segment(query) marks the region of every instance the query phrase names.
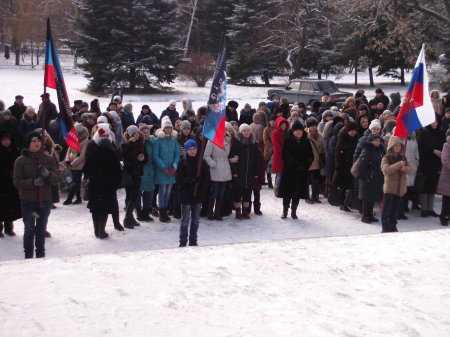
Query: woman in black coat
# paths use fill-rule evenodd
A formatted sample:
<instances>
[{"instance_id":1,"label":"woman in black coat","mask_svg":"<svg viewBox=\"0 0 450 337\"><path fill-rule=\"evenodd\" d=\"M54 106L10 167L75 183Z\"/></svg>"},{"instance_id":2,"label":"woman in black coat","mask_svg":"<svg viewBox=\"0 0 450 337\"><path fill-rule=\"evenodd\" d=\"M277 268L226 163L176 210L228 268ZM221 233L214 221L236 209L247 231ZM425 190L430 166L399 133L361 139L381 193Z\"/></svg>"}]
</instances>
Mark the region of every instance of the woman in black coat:
<instances>
[{"instance_id":1,"label":"woman in black coat","mask_svg":"<svg viewBox=\"0 0 450 337\"><path fill-rule=\"evenodd\" d=\"M440 157L443 145L445 142L445 134L439 127L438 122L434 122L434 123L426 127L420 132L418 137L419 157L418 175L420 199L422 206L421 216L426 217L431 216L436 217L438 216L433 209L434 203L434 199L438 184L441 167L441 159Z\"/></svg>"},{"instance_id":2,"label":"woman in black coat","mask_svg":"<svg viewBox=\"0 0 450 337\"><path fill-rule=\"evenodd\" d=\"M259 168L262 163L262 158L253 137L250 126L244 122L239 128L239 132L238 139L233 142L230 154L230 158L238 158L237 162L232 162L231 165L233 180L233 186L234 206L237 219L249 219L250 217L252 190L256 193L254 202L255 208L255 213L260 212L260 197L259 190L254 188L258 182L258 177L260 172Z\"/></svg>"},{"instance_id":3,"label":"woman in black coat","mask_svg":"<svg viewBox=\"0 0 450 337\"><path fill-rule=\"evenodd\" d=\"M117 195L117 190L120 186L122 176L119 156L116 148L112 142L113 136L108 125L101 125L94 136L92 141L88 145L86 152L86 160L84 168L85 174L89 178L88 189L89 200L87 207L91 210L94 225L95 235L97 238L104 239L109 237L105 230L108 214L119 214ZM124 228L115 223L116 230L122 230Z\"/></svg>"},{"instance_id":4,"label":"woman in black coat","mask_svg":"<svg viewBox=\"0 0 450 337\"><path fill-rule=\"evenodd\" d=\"M340 200L345 200L341 206L341 210L348 212L351 212L349 206L351 202L353 183L353 177L351 173L351 169L353 164L353 157L357 144L358 140L357 136L358 132L358 125L353 122L348 122L344 129L339 133L335 152L335 169L333 179L333 185L338 189L340 196Z\"/></svg>"},{"instance_id":5,"label":"woman in black coat","mask_svg":"<svg viewBox=\"0 0 450 337\"><path fill-rule=\"evenodd\" d=\"M358 182L358 196L362 203L362 222L367 223L377 222L379 220L374 217L373 209L375 203L381 201L383 194L383 189L384 177L381 168L381 163L384 153L384 148L382 144L382 138L378 135L370 135L367 140L362 146L362 151L359 157Z\"/></svg>"},{"instance_id":6,"label":"woman in black coat","mask_svg":"<svg viewBox=\"0 0 450 337\"><path fill-rule=\"evenodd\" d=\"M21 211L18 193L13 183L13 172L14 164L19 155L19 151L14 142L11 135L8 133L1 133L0 136L0 237L3 237L3 228L8 236L14 236L15 234L13 230L13 221L21 218Z\"/></svg>"},{"instance_id":7,"label":"woman in black coat","mask_svg":"<svg viewBox=\"0 0 450 337\"><path fill-rule=\"evenodd\" d=\"M285 141L283 148L283 154L284 168L281 179L279 190L279 195L283 200L283 212L282 219L286 218L290 206L291 208L291 218L297 219L296 213L300 199L307 199L309 195L308 186L308 171L314 159L313 150L302 123L298 120L292 127Z\"/></svg>"}]
</instances>

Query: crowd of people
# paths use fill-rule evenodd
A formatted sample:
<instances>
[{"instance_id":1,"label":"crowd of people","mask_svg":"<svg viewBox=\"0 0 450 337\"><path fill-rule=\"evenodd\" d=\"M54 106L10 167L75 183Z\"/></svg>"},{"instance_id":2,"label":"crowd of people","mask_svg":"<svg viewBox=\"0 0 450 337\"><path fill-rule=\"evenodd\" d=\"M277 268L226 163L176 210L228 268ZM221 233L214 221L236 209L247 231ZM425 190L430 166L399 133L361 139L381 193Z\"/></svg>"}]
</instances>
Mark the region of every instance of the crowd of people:
<instances>
[{"instance_id":1,"label":"crowd of people","mask_svg":"<svg viewBox=\"0 0 450 337\"><path fill-rule=\"evenodd\" d=\"M130 230L157 217L162 224L172 221L171 216L180 220L179 247L197 246L197 234L201 216L218 222L233 214L238 221L264 215L260 191L265 184L282 200L281 218L297 219L300 200L313 204L327 202L345 212L360 212L362 223L375 223L374 206L380 204L382 232L397 232L397 221L406 220L409 210L420 210L421 217L439 217L442 225L447 227L450 213L450 93L440 97L439 91L432 91L431 96L436 116L436 122L403 139L394 136L397 116L401 103L399 93L387 98L382 89L377 89L374 98L369 101L361 89L339 105L327 94L309 106L300 103L292 104L275 96L253 108L247 103L238 114L239 104L235 101L228 102L226 109L225 144L222 148L203 138L201 129L209 108L202 106L195 112L189 99L181 100L183 111L177 112L177 102L171 102L158 118L148 105L143 105L136 120L132 104L123 104L122 97L116 95L103 111L97 99L89 103L77 100L71 110L80 146L79 152L68 148L61 132L58 110L48 94L43 94L38 111L25 104L23 96L16 96L14 104L8 108L0 100L0 235L15 235L13 221L24 219L24 258L45 257L45 238L52 236L47 230L48 216L63 193L66 197L63 203L64 207L85 202L92 215L95 238L107 239L106 224L110 214L116 231ZM121 222L117 190L125 188L125 214ZM439 215L434 210L436 194L442 194L442 208Z\"/></svg>"}]
</instances>

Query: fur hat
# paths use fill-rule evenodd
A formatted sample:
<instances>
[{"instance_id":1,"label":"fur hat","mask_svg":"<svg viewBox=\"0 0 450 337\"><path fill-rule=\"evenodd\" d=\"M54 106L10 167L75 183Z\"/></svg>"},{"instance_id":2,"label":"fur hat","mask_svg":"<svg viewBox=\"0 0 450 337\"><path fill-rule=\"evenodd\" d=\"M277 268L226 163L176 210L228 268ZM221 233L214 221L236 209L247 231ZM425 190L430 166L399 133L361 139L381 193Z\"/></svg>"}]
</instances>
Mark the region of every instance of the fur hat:
<instances>
[{"instance_id":1,"label":"fur hat","mask_svg":"<svg viewBox=\"0 0 450 337\"><path fill-rule=\"evenodd\" d=\"M169 117L168 116L164 116L161 121L161 129L169 128L173 128L173 125Z\"/></svg>"},{"instance_id":2,"label":"fur hat","mask_svg":"<svg viewBox=\"0 0 450 337\"><path fill-rule=\"evenodd\" d=\"M98 117L97 120L97 124L102 124L107 123L108 125L108 118L105 116L102 115Z\"/></svg>"}]
</instances>

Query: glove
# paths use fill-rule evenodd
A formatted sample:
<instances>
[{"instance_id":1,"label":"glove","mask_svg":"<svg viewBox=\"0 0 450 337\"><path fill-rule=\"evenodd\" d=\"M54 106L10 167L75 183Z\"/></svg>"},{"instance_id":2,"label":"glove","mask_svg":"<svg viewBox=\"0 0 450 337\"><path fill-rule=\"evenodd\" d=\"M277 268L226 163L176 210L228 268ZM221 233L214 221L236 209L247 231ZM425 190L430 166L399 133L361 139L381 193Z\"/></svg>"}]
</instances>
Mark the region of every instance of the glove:
<instances>
[{"instance_id":1,"label":"glove","mask_svg":"<svg viewBox=\"0 0 450 337\"><path fill-rule=\"evenodd\" d=\"M34 186L39 187L45 186L44 185L44 179L42 177L38 177L34 179L33 182Z\"/></svg>"},{"instance_id":2,"label":"glove","mask_svg":"<svg viewBox=\"0 0 450 337\"><path fill-rule=\"evenodd\" d=\"M50 174L49 170L45 167L41 167L40 172L40 176L45 179L49 177L50 175Z\"/></svg>"}]
</instances>

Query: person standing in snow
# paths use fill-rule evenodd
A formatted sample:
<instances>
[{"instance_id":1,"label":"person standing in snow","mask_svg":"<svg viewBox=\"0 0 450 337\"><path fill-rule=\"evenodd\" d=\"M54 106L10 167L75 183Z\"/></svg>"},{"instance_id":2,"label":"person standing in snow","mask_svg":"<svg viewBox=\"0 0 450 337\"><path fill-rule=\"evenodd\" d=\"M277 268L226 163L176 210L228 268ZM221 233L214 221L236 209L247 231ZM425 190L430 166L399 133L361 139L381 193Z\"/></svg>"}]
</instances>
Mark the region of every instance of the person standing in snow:
<instances>
[{"instance_id":1,"label":"person standing in snow","mask_svg":"<svg viewBox=\"0 0 450 337\"><path fill-rule=\"evenodd\" d=\"M95 237L102 239L106 239L108 235L105 230L108 214L118 217L119 211L117 196L117 190L119 189L122 177L120 161L117 149L113 143L113 135L108 124L99 124L97 130L92 139L89 143L86 152L86 158L84 171L88 179L88 197L89 201L87 205L92 215ZM117 231L124 231L117 218L114 222L114 226Z\"/></svg>"},{"instance_id":2,"label":"person standing in snow","mask_svg":"<svg viewBox=\"0 0 450 337\"><path fill-rule=\"evenodd\" d=\"M20 202L18 193L13 181L13 174L14 164L20 153L18 148L14 142L14 140L10 134L1 132L0 135L0 237L3 237L3 230L7 236L15 236L13 228L13 222L21 217Z\"/></svg>"},{"instance_id":3,"label":"person standing in snow","mask_svg":"<svg viewBox=\"0 0 450 337\"><path fill-rule=\"evenodd\" d=\"M281 175L283 171L283 147L285 138L288 132L289 126L288 120L281 116L278 116L275 121L275 126L271 136L273 153L272 158L272 173L276 174L275 180L274 191L276 196L277 196L281 178Z\"/></svg>"},{"instance_id":4,"label":"person standing in snow","mask_svg":"<svg viewBox=\"0 0 450 337\"><path fill-rule=\"evenodd\" d=\"M177 110L176 109L176 101L172 101L168 104L170 105L162 112L161 117L161 122L163 118L167 116L170 120L172 124L172 126L174 126L177 120L180 119L180 116Z\"/></svg>"},{"instance_id":5,"label":"person standing in snow","mask_svg":"<svg viewBox=\"0 0 450 337\"><path fill-rule=\"evenodd\" d=\"M42 102L39 107L38 114L38 123L40 127L48 131L49 129L49 125L51 121L57 118L58 114L58 112L55 104L52 103L50 99L50 95L47 93L41 95L42 101Z\"/></svg>"},{"instance_id":6,"label":"person standing in snow","mask_svg":"<svg viewBox=\"0 0 450 337\"><path fill-rule=\"evenodd\" d=\"M386 154L383 158L381 164L381 168L384 175L384 183L383 190L384 194L383 199L382 222L382 233L394 232L398 232L397 225L397 214L401 199L406 194L407 188L407 174L409 173L410 169L404 155L404 144L403 140L395 136L392 136L389 141Z\"/></svg>"},{"instance_id":7,"label":"person standing in snow","mask_svg":"<svg viewBox=\"0 0 450 337\"><path fill-rule=\"evenodd\" d=\"M199 226L201 207L201 199L199 191L200 179L198 176L198 143L193 139L188 139L183 145L186 152L186 156L183 159L178 169L178 184L180 185L181 197L181 220L179 240L179 246L182 247L198 245L197 238L197 234Z\"/></svg>"},{"instance_id":8,"label":"person standing in snow","mask_svg":"<svg viewBox=\"0 0 450 337\"><path fill-rule=\"evenodd\" d=\"M309 184L311 187L311 196L307 199L311 203L321 203L319 197L321 186L322 180L321 171L324 166L325 162L325 150L324 145L323 138L318 131L318 122L316 118L311 117L306 120L308 138L311 144L313 150L314 156L314 160L311 165L309 169Z\"/></svg>"},{"instance_id":9,"label":"person standing in snow","mask_svg":"<svg viewBox=\"0 0 450 337\"><path fill-rule=\"evenodd\" d=\"M126 213L124 221L124 227L130 229L140 225L136 220L133 213L138 208L137 204L139 201L141 181L141 177L143 173L143 167L147 159L144 144L144 139L137 126L133 125L130 125L124 134L124 142L122 145L122 152L124 165L123 180L126 192Z\"/></svg>"},{"instance_id":10,"label":"person standing in snow","mask_svg":"<svg viewBox=\"0 0 450 337\"><path fill-rule=\"evenodd\" d=\"M284 144L282 152L284 166L279 189L279 197L283 198L283 207L282 220L287 218L289 208L291 208L291 216L293 220L297 219L297 209L301 198L307 200L309 195L308 186L308 175L309 169L314 160L314 156L313 149L301 122L297 120L292 127Z\"/></svg>"},{"instance_id":11,"label":"person standing in snow","mask_svg":"<svg viewBox=\"0 0 450 337\"><path fill-rule=\"evenodd\" d=\"M154 194L155 186L155 169L152 158L154 137L151 134L151 127L148 125L142 124L139 129L142 134L144 139L144 143L145 155L147 160L144 164L143 169L143 173L141 179L141 192L142 208L140 202L138 202L138 216L137 220L142 221L146 221L150 222L154 219L150 216Z\"/></svg>"},{"instance_id":12,"label":"person standing in snow","mask_svg":"<svg viewBox=\"0 0 450 337\"><path fill-rule=\"evenodd\" d=\"M442 194L442 207L441 211L440 220L442 226L448 226L448 222L450 218L450 130L447 130L446 135L446 142L443 147L441 155L442 169L438 185L437 193Z\"/></svg>"},{"instance_id":13,"label":"person standing in snow","mask_svg":"<svg viewBox=\"0 0 450 337\"><path fill-rule=\"evenodd\" d=\"M34 257L34 247L36 250L36 257L41 258L45 257L45 241L47 224L51 209L52 203L52 185L56 185L59 180L59 175L56 163L52 157L44 152L42 143L43 139L42 132L34 131L27 136L25 143L25 149L22 154L16 161L14 167L14 184L18 190L21 203L22 218L25 226L23 242L25 254L25 258L29 259Z\"/></svg>"},{"instance_id":14,"label":"person standing in snow","mask_svg":"<svg viewBox=\"0 0 450 337\"><path fill-rule=\"evenodd\" d=\"M160 121L159 121L158 117L154 114L148 105L143 105L141 109L141 112L136 121L136 123L139 127L140 124L145 124L153 126L153 130L154 128L156 130L159 126Z\"/></svg>"},{"instance_id":15,"label":"person standing in snow","mask_svg":"<svg viewBox=\"0 0 450 337\"><path fill-rule=\"evenodd\" d=\"M222 220L222 210L224 203L224 196L227 183L231 181L232 177L230 163L237 163L238 159L237 157L229 158L234 131L230 123L227 122L225 126L226 131L225 140L225 145L223 150L209 140L207 144L204 153L204 159L209 167L211 182L211 190L208 208L208 220Z\"/></svg>"},{"instance_id":16,"label":"person standing in snow","mask_svg":"<svg viewBox=\"0 0 450 337\"><path fill-rule=\"evenodd\" d=\"M268 122L268 125L264 128L263 133L263 146L264 144L263 157L265 162L266 170L266 176L269 189L273 189L272 170L272 156L273 152L272 137L272 133L274 129L275 124L275 120L271 117Z\"/></svg>"},{"instance_id":17,"label":"person standing in snow","mask_svg":"<svg viewBox=\"0 0 450 337\"><path fill-rule=\"evenodd\" d=\"M159 187L158 195L159 203L159 209L160 221L166 223L172 221L168 215L169 200L171 194L172 188L175 183L176 172L180 158L180 154L179 145L177 141L177 132L173 130L173 125L169 117L166 116L161 119L161 128L155 132L156 140L154 143L153 152L153 160L155 167L155 182Z\"/></svg>"},{"instance_id":18,"label":"person standing in snow","mask_svg":"<svg viewBox=\"0 0 450 337\"><path fill-rule=\"evenodd\" d=\"M8 109L17 120L20 121L26 109L26 107L23 100L24 100L24 97L22 95L18 95L15 97L15 101L14 104L10 107Z\"/></svg>"}]
</instances>

